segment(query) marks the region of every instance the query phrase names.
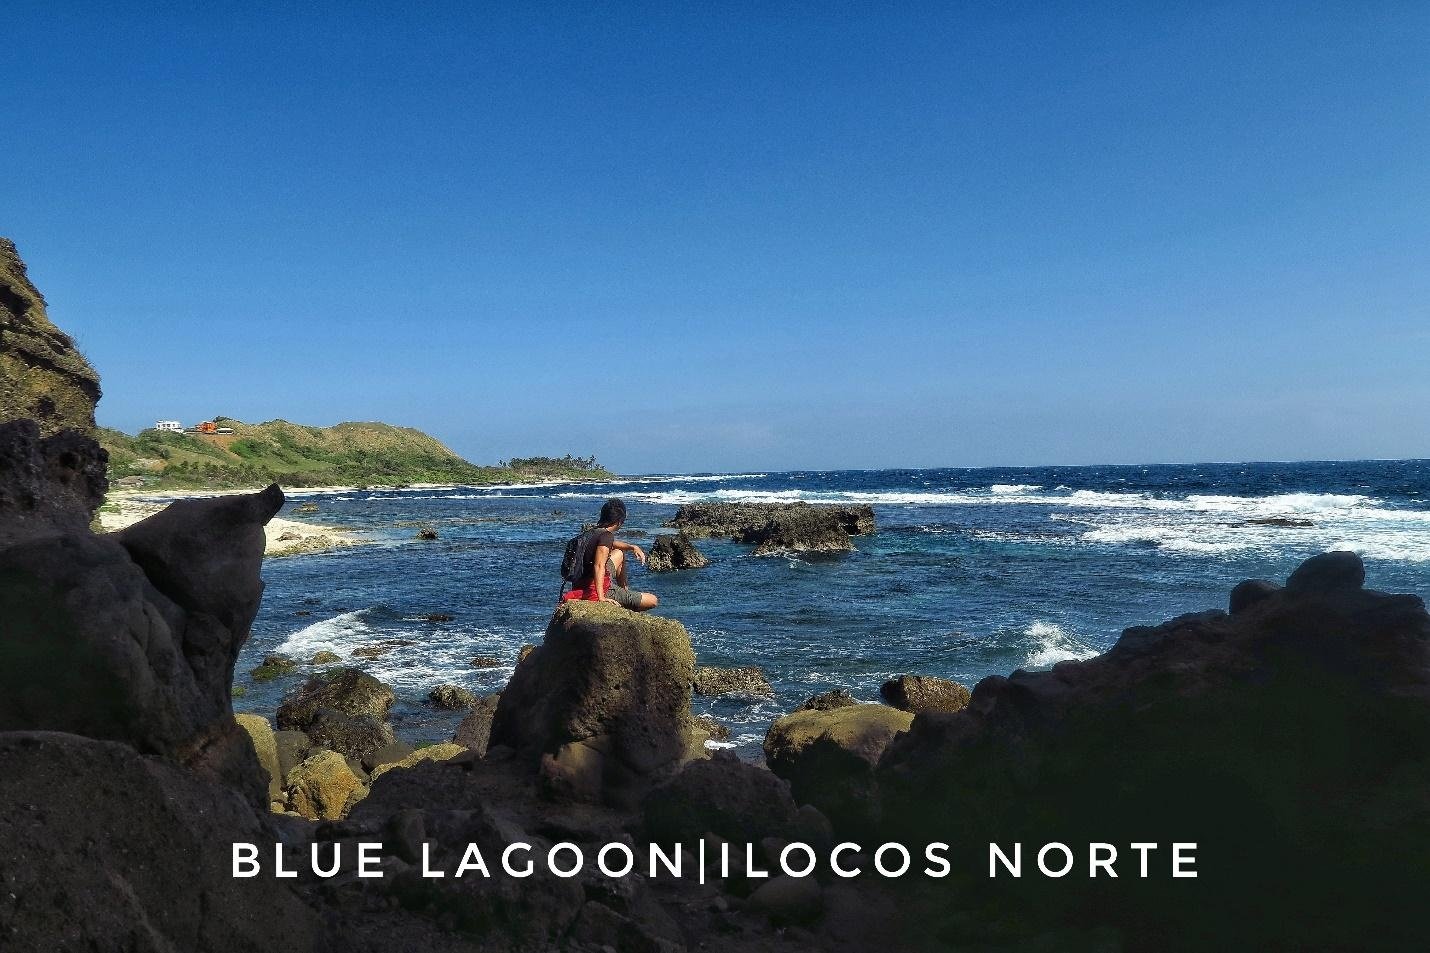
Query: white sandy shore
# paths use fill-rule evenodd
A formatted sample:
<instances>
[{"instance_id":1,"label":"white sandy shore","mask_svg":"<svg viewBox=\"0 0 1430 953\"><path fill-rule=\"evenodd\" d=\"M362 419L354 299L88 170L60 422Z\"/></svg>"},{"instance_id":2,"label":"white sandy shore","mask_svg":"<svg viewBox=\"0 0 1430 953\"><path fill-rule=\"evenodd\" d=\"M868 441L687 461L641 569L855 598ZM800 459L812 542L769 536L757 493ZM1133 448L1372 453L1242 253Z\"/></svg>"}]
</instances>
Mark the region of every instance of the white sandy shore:
<instances>
[{"instance_id":1,"label":"white sandy shore","mask_svg":"<svg viewBox=\"0 0 1430 953\"><path fill-rule=\"evenodd\" d=\"M278 556L317 553L364 544L370 542L349 531L335 527L282 518L273 518L265 528L265 555ZM162 510L174 499L211 497L230 494L226 492L204 491L169 491L159 495L140 492L135 494L119 492L110 493L98 515L101 528L107 533L122 529Z\"/></svg>"},{"instance_id":2,"label":"white sandy shore","mask_svg":"<svg viewBox=\"0 0 1430 953\"><path fill-rule=\"evenodd\" d=\"M204 498L256 492L257 488L227 490L167 490L123 489L111 490L99 515L100 526L106 533L119 530L162 510L168 503L179 499ZM298 520L275 518L266 527L265 555L278 556L317 553L373 542L345 529ZM285 497L295 499L372 490L390 490L398 487L321 486L284 489ZM577 482L565 478L521 484L489 484L491 488L505 487L561 485ZM400 488L410 490L454 490L462 484L405 484Z\"/></svg>"}]
</instances>

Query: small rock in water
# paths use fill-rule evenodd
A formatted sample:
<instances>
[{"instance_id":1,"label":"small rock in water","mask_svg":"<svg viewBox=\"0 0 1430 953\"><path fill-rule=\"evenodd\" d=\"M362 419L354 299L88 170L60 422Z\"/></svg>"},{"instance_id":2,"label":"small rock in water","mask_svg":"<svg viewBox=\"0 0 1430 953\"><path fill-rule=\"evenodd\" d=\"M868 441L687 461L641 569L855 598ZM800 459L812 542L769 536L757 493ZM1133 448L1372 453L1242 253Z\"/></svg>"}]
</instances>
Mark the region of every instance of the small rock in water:
<instances>
[{"instance_id":1,"label":"small rock in water","mask_svg":"<svg viewBox=\"0 0 1430 953\"><path fill-rule=\"evenodd\" d=\"M290 673L295 670L298 664L296 660L288 656L277 653L270 653L264 657L260 665L252 670L252 677L258 681L267 681Z\"/></svg>"},{"instance_id":2,"label":"small rock in water","mask_svg":"<svg viewBox=\"0 0 1430 953\"><path fill-rule=\"evenodd\" d=\"M311 661L311 665L320 665L333 664L341 662L341 658L336 653L325 650L319 652L314 655Z\"/></svg>"},{"instance_id":3,"label":"small rock in water","mask_svg":"<svg viewBox=\"0 0 1430 953\"><path fill-rule=\"evenodd\" d=\"M836 689L812 696L796 707L793 711L826 711L858 704L858 700L853 697L851 693L844 689Z\"/></svg>"},{"instance_id":4,"label":"small rock in water","mask_svg":"<svg viewBox=\"0 0 1430 953\"><path fill-rule=\"evenodd\" d=\"M460 686L449 684L441 684L429 691L428 699L437 708L454 711L470 709L476 704L477 696L470 691Z\"/></svg>"},{"instance_id":5,"label":"small rock in water","mask_svg":"<svg viewBox=\"0 0 1430 953\"><path fill-rule=\"evenodd\" d=\"M754 666L731 668L722 668L711 666L700 666L695 670L693 688L695 694L706 696L737 694L772 696L774 691L762 670Z\"/></svg>"},{"instance_id":6,"label":"small rock in water","mask_svg":"<svg viewBox=\"0 0 1430 953\"><path fill-rule=\"evenodd\" d=\"M709 715L694 716L692 721L699 728L707 732L711 740L722 741L728 740L731 735L730 729Z\"/></svg>"},{"instance_id":7,"label":"small rock in water","mask_svg":"<svg viewBox=\"0 0 1430 953\"><path fill-rule=\"evenodd\" d=\"M424 617L424 620L431 623L442 623L449 622L454 620L454 616L446 613L430 613Z\"/></svg>"},{"instance_id":8,"label":"small rock in water","mask_svg":"<svg viewBox=\"0 0 1430 953\"><path fill-rule=\"evenodd\" d=\"M391 651L396 648L415 644L412 640L391 640L360 646L350 653L353 658L377 658Z\"/></svg>"},{"instance_id":9,"label":"small rock in water","mask_svg":"<svg viewBox=\"0 0 1430 953\"><path fill-rule=\"evenodd\" d=\"M436 540L439 538L436 530L430 527L426 527L419 530L415 537L420 540Z\"/></svg>"},{"instance_id":10,"label":"small rock in water","mask_svg":"<svg viewBox=\"0 0 1430 953\"><path fill-rule=\"evenodd\" d=\"M972 693L967 687L957 682L929 676L902 675L884 683L880 690L882 697L895 708L915 713L935 712L950 713L962 710L969 702Z\"/></svg>"},{"instance_id":11,"label":"small rock in water","mask_svg":"<svg viewBox=\"0 0 1430 953\"><path fill-rule=\"evenodd\" d=\"M489 656L475 656L470 661L471 666L475 668L489 668L498 667L503 664L500 659Z\"/></svg>"}]
</instances>

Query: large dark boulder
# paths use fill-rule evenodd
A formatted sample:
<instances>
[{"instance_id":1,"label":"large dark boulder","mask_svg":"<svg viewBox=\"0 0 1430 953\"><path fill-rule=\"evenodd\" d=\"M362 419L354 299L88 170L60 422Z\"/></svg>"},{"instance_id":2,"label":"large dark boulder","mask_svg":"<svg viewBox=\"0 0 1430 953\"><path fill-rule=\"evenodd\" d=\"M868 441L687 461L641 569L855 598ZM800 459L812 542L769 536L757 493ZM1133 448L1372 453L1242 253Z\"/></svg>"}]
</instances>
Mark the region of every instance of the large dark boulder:
<instances>
[{"instance_id":1,"label":"large dark boulder","mask_svg":"<svg viewBox=\"0 0 1430 953\"><path fill-rule=\"evenodd\" d=\"M666 572L707 567L710 560L699 552L687 534L683 533L661 535L654 541L645 567L651 572Z\"/></svg>"},{"instance_id":2,"label":"large dark boulder","mask_svg":"<svg viewBox=\"0 0 1430 953\"><path fill-rule=\"evenodd\" d=\"M885 750L899 733L909 730L915 715L885 705L857 704L824 710L804 709L776 719L767 733L763 747L769 770L789 781L796 802L816 806L838 828L854 834L867 833L878 809L873 772Z\"/></svg>"},{"instance_id":3,"label":"large dark boulder","mask_svg":"<svg viewBox=\"0 0 1430 953\"><path fill-rule=\"evenodd\" d=\"M682 505L673 518L664 524L693 537L706 536L720 537L755 546L757 553L790 552L844 552L853 548L849 536L874 532L875 518L871 507L789 503L708 502Z\"/></svg>"},{"instance_id":4,"label":"large dark boulder","mask_svg":"<svg viewBox=\"0 0 1430 953\"><path fill-rule=\"evenodd\" d=\"M163 759L142 756L128 745L51 732L0 732L0 932L0 948L17 951L86 950L100 951L175 950L269 953L274 950L313 951L325 948L323 921L294 894L289 881L271 877L272 844L281 838L238 792L203 780ZM267 846L264 875L250 879L232 878L231 845L237 841Z\"/></svg>"},{"instance_id":5,"label":"large dark boulder","mask_svg":"<svg viewBox=\"0 0 1430 953\"><path fill-rule=\"evenodd\" d=\"M265 524L283 503L277 486L259 493L177 504L117 534L97 535L86 528L102 482L103 451L89 439L70 432L41 440L30 421L0 424L0 634L0 730L51 730L125 742L145 753L161 754L204 775L243 786L257 802L266 803L267 783L246 733L233 721L230 694L233 667L258 607Z\"/></svg>"},{"instance_id":6,"label":"large dark boulder","mask_svg":"<svg viewBox=\"0 0 1430 953\"><path fill-rule=\"evenodd\" d=\"M983 903L976 920L1015 916L1032 930L1077 924L1120 930L1127 948L1411 949L1424 939L1418 913L1430 884L1424 846L1430 842L1430 620L1419 597L1368 591L1354 584L1364 570L1351 554L1332 554L1303 564L1284 590L1262 584L1244 589L1233 616L1214 610L1125 631L1112 650L1093 659L981 681L963 712L919 716L882 756L877 771L883 838L948 842L951 855L987 860L988 844L1080 844L1078 878L1022 880L1016 890L986 878L978 863L927 895L932 929L959 929L932 911L956 895L966 904ZM1127 860L1120 880L1086 877L1086 844L1113 843ZM1196 842L1197 879L1171 879L1169 855L1171 842ZM1149 879L1137 878L1132 842L1159 842Z\"/></svg>"},{"instance_id":7,"label":"large dark boulder","mask_svg":"<svg viewBox=\"0 0 1430 953\"><path fill-rule=\"evenodd\" d=\"M517 667L498 703L490 733L490 745L505 745L542 772L551 791L582 799L634 805L646 788L669 777L687 759L692 735L690 704L694 657L687 632L678 622L649 614L637 614L608 603L568 602L556 610L543 641Z\"/></svg>"}]
</instances>

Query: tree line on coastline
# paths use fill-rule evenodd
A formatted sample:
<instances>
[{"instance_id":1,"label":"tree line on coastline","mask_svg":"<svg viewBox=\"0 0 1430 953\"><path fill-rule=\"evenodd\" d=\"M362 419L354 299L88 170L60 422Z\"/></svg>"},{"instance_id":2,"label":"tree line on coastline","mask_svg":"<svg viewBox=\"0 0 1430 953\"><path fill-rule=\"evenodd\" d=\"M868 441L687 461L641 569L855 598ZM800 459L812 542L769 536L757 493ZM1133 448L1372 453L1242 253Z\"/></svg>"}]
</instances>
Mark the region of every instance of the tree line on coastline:
<instances>
[{"instance_id":1,"label":"tree line on coastline","mask_svg":"<svg viewBox=\"0 0 1430 953\"><path fill-rule=\"evenodd\" d=\"M115 485L156 489L214 489L255 487L277 482L287 486L395 486L424 483L479 485L529 480L598 479L612 476L592 457L523 457L488 466L470 463L422 431L375 422L344 423L329 427L315 427L277 420L252 425L228 417L215 417L215 422L234 432L222 435L196 435L147 429L134 436L101 427L96 436L109 454L109 478Z\"/></svg>"}]
</instances>

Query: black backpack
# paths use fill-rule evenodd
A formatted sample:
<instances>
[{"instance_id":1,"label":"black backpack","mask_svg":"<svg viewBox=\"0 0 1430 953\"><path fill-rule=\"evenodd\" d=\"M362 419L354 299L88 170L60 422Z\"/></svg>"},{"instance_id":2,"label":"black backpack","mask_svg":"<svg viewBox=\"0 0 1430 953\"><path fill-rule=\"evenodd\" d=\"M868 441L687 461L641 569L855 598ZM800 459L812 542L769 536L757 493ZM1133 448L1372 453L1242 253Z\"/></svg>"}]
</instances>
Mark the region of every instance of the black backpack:
<instances>
[{"instance_id":1,"label":"black backpack","mask_svg":"<svg viewBox=\"0 0 1430 953\"><path fill-rule=\"evenodd\" d=\"M576 584L583 580L592 561L592 546L598 534L598 530L590 529L582 532L568 541L561 565L561 575L564 583Z\"/></svg>"}]
</instances>

